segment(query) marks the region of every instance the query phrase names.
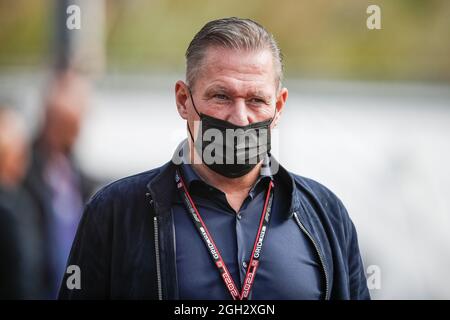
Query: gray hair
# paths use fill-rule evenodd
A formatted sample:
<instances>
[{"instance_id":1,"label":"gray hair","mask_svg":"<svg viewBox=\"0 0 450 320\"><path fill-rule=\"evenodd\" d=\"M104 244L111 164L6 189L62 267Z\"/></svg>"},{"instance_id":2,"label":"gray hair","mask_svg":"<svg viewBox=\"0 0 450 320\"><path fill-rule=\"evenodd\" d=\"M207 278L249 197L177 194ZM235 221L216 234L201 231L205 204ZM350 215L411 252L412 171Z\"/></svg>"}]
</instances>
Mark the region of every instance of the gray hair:
<instances>
[{"instance_id":1,"label":"gray hair","mask_svg":"<svg viewBox=\"0 0 450 320\"><path fill-rule=\"evenodd\" d=\"M199 70L207 49L211 46L217 46L232 49L249 51L252 50L257 51L267 49L271 51L273 57L276 77L275 81L278 86L278 90L281 89L281 83L283 75L283 67L282 54L273 36L262 26L253 20L231 17L210 21L194 36L185 53L186 61L186 78L187 82L190 86L194 85Z\"/></svg>"}]
</instances>

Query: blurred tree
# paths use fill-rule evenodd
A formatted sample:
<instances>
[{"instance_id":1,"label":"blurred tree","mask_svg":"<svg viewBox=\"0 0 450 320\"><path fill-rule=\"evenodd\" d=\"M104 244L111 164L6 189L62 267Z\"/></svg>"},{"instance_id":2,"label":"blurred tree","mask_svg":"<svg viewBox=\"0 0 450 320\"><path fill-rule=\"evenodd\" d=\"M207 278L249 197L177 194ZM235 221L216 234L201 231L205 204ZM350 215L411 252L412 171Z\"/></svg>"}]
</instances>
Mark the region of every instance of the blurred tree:
<instances>
[{"instance_id":1,"label":"blurred tree","mask_svg":"<svg viewBox=\"0 0 450 320\"><path fill-rule=\"evenodd\" d=\"M108 70L152 72L182 71L184 64L183 53L192 37L207 20L227 16L237 16L253 18L261 23L276 36L284 53L288 76L331 78L340 78L450 81L450 38L448 34L450 27L450 2L445 0L378 0L374 2L366 0L346 0L342 1L326 0L309 1L287 0L282 1L270 0L189 1L173 0L108 0L106 4L106 36L107 66ZM50 61L49 43L55 31L50 25L54 0L23 1L0 0L0 67L31 65L38 66ZM373 3L381 6L382 30L368 30L366 26L366 7Z\"/></svg>"}]
</instances>

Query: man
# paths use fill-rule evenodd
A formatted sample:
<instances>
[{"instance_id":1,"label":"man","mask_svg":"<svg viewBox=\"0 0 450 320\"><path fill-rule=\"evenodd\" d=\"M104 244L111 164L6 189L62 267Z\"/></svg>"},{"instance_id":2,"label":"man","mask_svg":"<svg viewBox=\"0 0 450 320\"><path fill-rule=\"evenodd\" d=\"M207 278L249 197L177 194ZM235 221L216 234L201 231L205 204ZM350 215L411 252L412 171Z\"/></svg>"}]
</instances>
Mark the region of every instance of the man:
<instances>
[{"instance_id":1,"label":"man","mask_svg":"<svg viewBox=\"0 0 450 320\"><path fill-rule=\"evenodd\" d=\"M281 86L282 72L281 54L272 36L256 22L247 19L229 18L208 22L196 35L187 49L186 82L178 81L175 86L175 95L178 112L186 121L188 139L182 143L170 162L159 168L117 181L96 194L87 205L68 262L80 268L80 289L73 289L75 278L67 275L60 291L61 299L97 298L208 299L369 299L368 292L355 229L341 201L330 191L318 183L288 172L270 156L270 133L279 121L289 92Z\"/></svg>"},{"instance_id":2,"label":"man","mask_svg":"<svg viewBox=\"0 0 450 320\"><path fill-rule=\"evenodd\" d=\"M58 70L50 85L44 101L44 117L42 127L33 146L31 164L27 175L26 184L27 189L32 196L40 214L40 226L45 239L46 267L45 283L47 283L46 298L56 299L58 293L68 256L82 213L84 204L92 193L95 183L81 172L76 163L72 154L80 129L84 113L87 107L89 94L89 86L87 80L79 74L72 70Z\"/></svg>"},{"instance_id":3,"label":"man","mask_svg":"<svg viewBox=\"0 0 450 320\"><path fill-rule=\"evenodd\" d=\"M42 235L38 226L38 218L37 211L29 195L22 186L28 162L28 140L26 136L22 119L14 109L0 106L0 299L40 299L45 297L42 293L44 286L43 279L44 263Z\"/></svg>"}]
</instances>

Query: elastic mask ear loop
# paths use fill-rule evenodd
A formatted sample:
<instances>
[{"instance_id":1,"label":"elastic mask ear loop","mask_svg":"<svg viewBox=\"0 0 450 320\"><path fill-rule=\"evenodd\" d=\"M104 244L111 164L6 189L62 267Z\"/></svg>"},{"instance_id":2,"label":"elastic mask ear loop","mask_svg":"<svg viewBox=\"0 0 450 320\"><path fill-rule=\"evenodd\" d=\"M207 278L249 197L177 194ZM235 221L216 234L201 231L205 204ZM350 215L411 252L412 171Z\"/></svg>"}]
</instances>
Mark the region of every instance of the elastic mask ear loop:
<instances>
[{"instance_id":1,"label":"elastic mask ear loop","mask_svg":"<svg viewBox=\"0 0 450 320\"><path fill-rule=\"evenodd\" d=\"M201 117L200 114L197 109L194 102L192 93L190 87L188 87L188 89L190 96L191 101L193 105L194 109L199 117Z\"/></svg>"},{"instance_id":2,"label":"elastic mask ear loop","mask_svg":"<svg viewBox=\"0 0 450 320\"><path fill-rule=\"evenodd\" d=\"M274 114L270 122L269 123L269 128L275 118L277 113L277 109L275 104L275 109Z\"/></svg>"},{"instance_id":3,"label":"elastic mask ear loop","mask_svg":"<svg viewBox=\"0 0 450 320\"><path fill-rule=\"evenodd\" d=\"M201 117L196 107L194 102L192 93L190 87L188 87L188 89L191 101L193 105L194 109L199 117ZM190 129L188 122L187 123L188 131L189 131L191 138L192 142L195 143L194 140L194 138Z\"/></svg>"}]
</instances>

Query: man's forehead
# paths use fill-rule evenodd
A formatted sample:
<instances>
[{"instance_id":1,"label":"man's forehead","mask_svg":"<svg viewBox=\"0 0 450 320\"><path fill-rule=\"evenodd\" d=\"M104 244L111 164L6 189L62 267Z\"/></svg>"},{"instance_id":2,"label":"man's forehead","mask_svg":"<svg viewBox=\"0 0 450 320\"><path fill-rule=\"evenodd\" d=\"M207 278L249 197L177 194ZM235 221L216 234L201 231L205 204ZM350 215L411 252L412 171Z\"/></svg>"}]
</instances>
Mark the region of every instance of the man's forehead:
<instances>
[{"instance_id":1,"label":"man's forehead","mask_svg":"<svg viewBox=\"0 0 450 320\"><path fill-rule=\"evenodd\" d=\"M224 48L209 48L204 58L199 75L199 79L203 86L217 90L238 91L243 89L254 92L271 90L275 84L275 74L273 66L273 58L269 50L250 51L246 51Z\"/></svg>"},{"instance_id":2,"label":"man's forehead","mask_svg":"<svg viewBox=\"0 0 450 320\"><path fill-rule=\"evenodd\" d=\"M205 52L203 64L213 68L230 68L234 69L239 67L243 69L248 68L257 69L261 72L273 72L273 56L269 49L252 50L236 49L215 46L213 47L208 47Z\"/></svg>"}]
</instances>

